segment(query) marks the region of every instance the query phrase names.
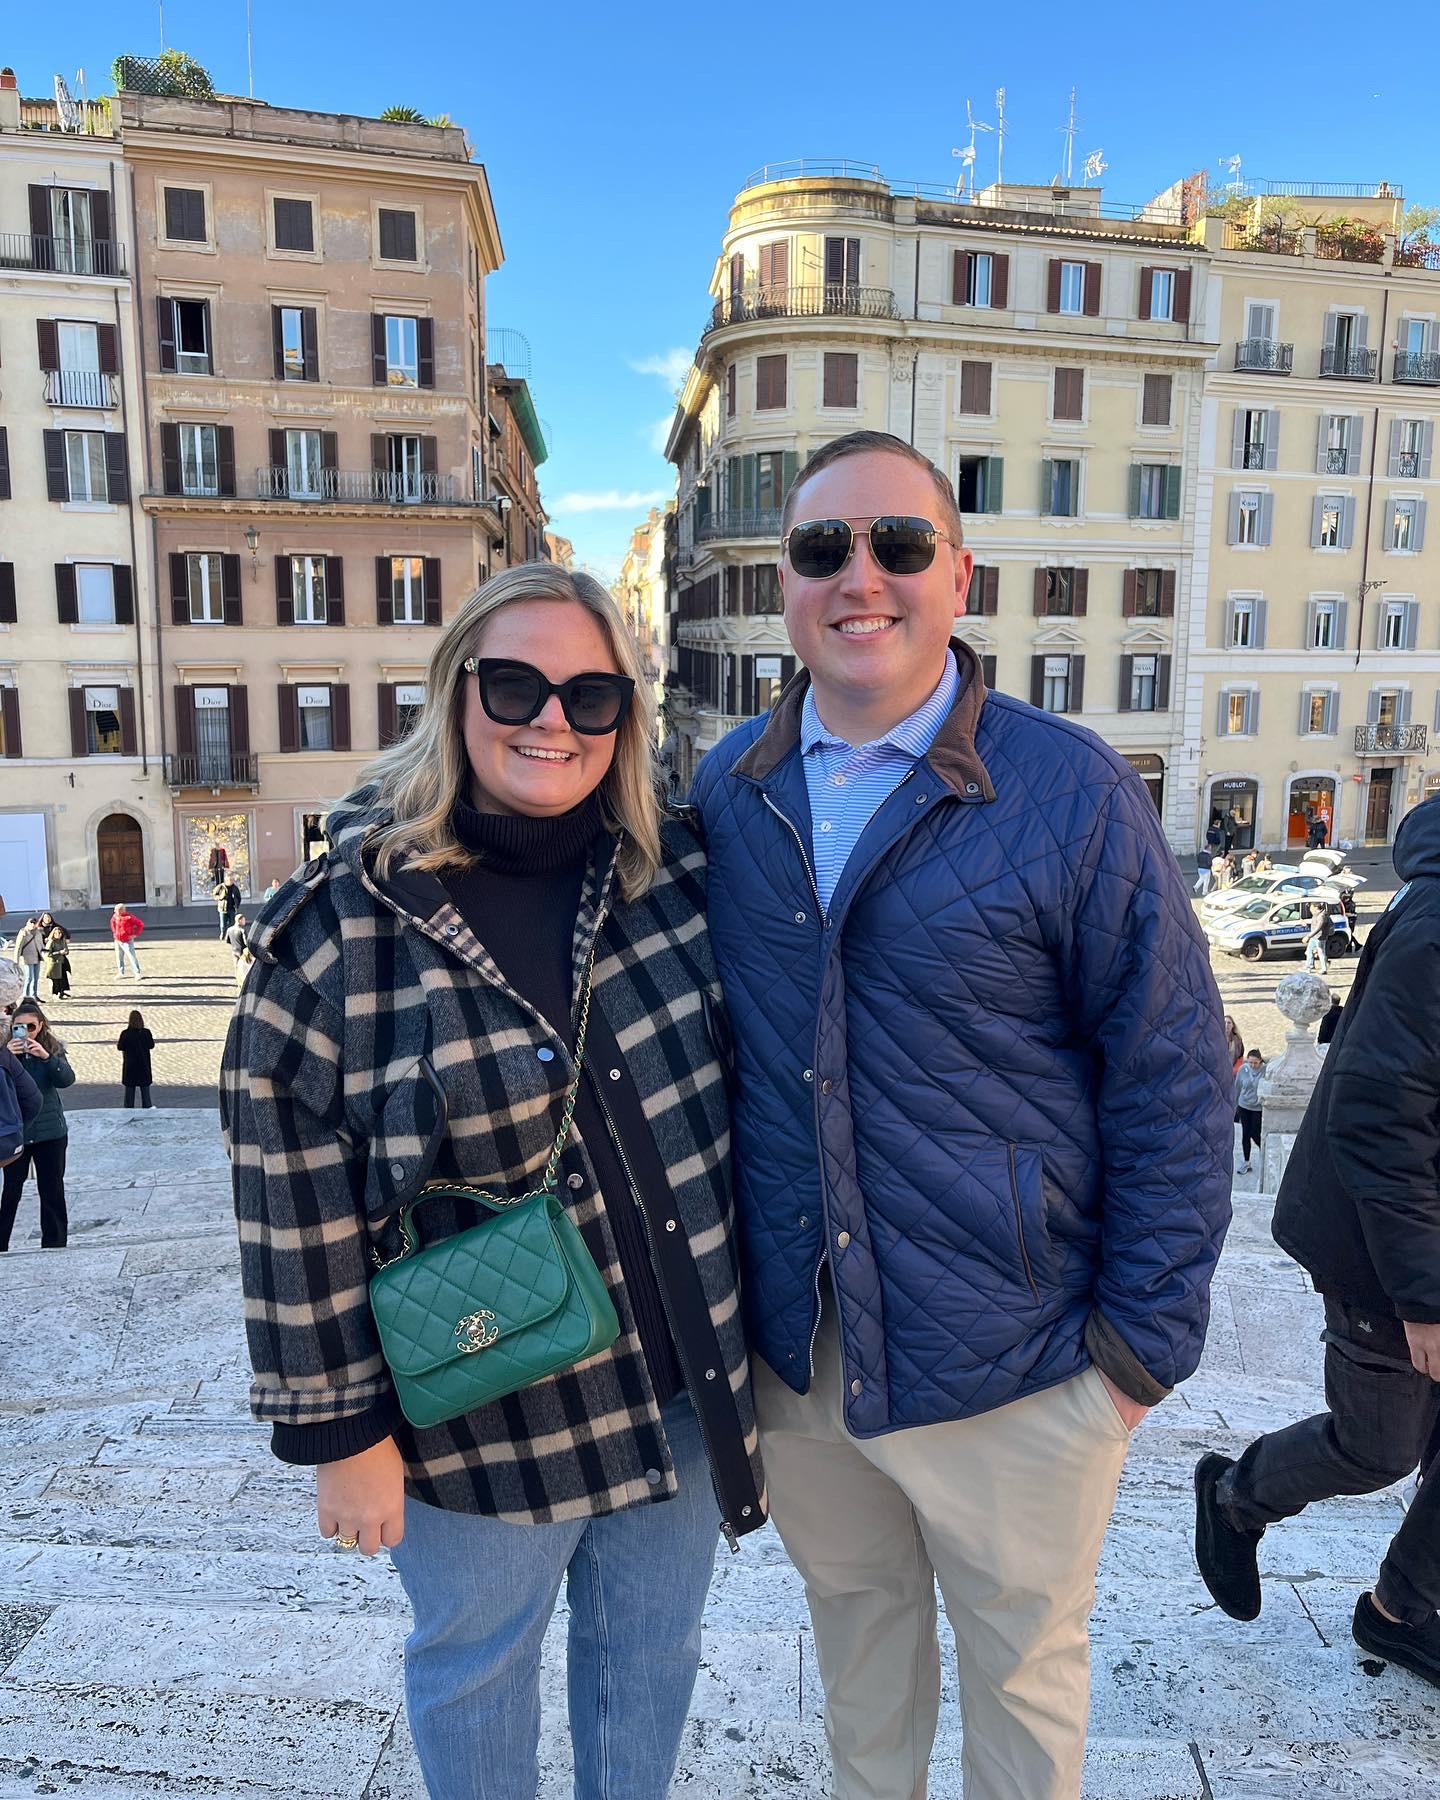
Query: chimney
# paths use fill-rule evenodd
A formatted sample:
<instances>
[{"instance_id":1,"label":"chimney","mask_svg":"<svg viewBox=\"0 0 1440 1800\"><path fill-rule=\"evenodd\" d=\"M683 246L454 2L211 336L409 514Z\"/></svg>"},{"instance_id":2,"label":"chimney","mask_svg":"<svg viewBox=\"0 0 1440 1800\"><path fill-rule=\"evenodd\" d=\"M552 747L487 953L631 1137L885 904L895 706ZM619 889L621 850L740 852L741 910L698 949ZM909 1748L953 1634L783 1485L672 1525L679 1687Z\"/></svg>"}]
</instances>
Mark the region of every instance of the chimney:
<instances>
[{"instance_id":1,"label":"chimney","mask_svg":"<svg viewBox=\"0 0 1440 1800\"><path fill-rule=\"evenodd\" d=\"M20 101L17 79L12 68L7 66L0 70L0 130L19 130L21 122Z\"/></svg>"}]
</instances>

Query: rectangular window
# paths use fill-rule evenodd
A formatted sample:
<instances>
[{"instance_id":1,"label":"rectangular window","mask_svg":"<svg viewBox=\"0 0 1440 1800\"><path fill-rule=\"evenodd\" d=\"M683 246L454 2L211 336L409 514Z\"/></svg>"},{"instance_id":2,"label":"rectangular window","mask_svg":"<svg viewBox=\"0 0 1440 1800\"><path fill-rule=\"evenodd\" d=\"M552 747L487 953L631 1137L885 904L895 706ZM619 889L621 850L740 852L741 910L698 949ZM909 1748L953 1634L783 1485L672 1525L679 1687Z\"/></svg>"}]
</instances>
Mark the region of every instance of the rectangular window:
<instances>
[{"instance_id":1,"label":"rectangular window","mask_svg":"<svg viewBox=\"0 0 1440 1800\"><path fill-rule=\"evenodd\" d=\"M217 430L213 425L181 424L178 429L180 447L182 492L187 495L213 496L219 493Z\"/></svg>"},{"instance_id":2,"label":"rectangular window","mask_svg":"<svg viewBox=\"0 0 1440 1800\"><path fill-rule=\"evenodd\" d=\"M303 199L277 197L274 201L274 241L276 249L310 253L314 252L313 210L311 202Z\"/></svg>"},{"instance_id":3,"label":"rectangular window","mask_svg":"<svg viewBox=\"0 0 1440 1800\"><path fill-rule=\"evenodd\" d=\"M1242 465L1245 469L1263 470L1266 466L1267 435L1269 416L1267 409L1247 409L1243 416Z\"/></svg>"},{"instance_id":4,"label":"rectangular window","mask_svg":"<svg viewBox=\"0 0 1440 1800\"><path fill-rule=\"evenodd\" d=\"M199 780L227 786L232 778L231 759L231 740L228 690L223 687L196 687L191 690L194 704L195 742Z\"/></svg>"},{"instance_id":5,"label":"rectangular window","mask_svg":"<svg viewBox=\"0 0 1440 1800\"><path fill-rule=\"evenodd\" d=\"M1079 368L1056 368L1054 372L1053 397L1053 418L1058 421L1081 421L1084 414L1084 370Z\"/></svg>"},{"instance_id":6,"label":"rectangular window","mask_svg":"<svg viewBox=\"0 0 1440 1800\"><path fill-rule=\"evenodd\" d=\"M726 411L727 417L736 417L737 390L737 365L732 362L728 367L726 373Z\"/></svg>"},{"instance_id":7,"label":"rectangular window","mask_svg":"<svg viewBox=\"0 0 1440 1800\"><path fill-rule=\"evenodd\" d=\"M785 354L760 355L756 359L756 410L770 410L783 409L787 403L787 358Z\"/></svg>"},{"instance_id":8,"label":"rectangular window","mask_svg":"<svg viewBox=\"0 0 1440 1800\"><path fill-rule=\"evenodd\" d=\"M322 457L322 435L318 430L290 429L286 431L287 479L287 492L291 497L314 498L320 497L324 491Z\"/></svg>"},{"instance_id":9,"label":"rectangular window","mask_svg":"<svg viewBox=\"0 0 1440 1800\"><path fill-rule=\"evenodd\" d=\"M1237 497L1237 514L1236 543L1244 545L1259 545L1261 541L1261 521L1262 499L1260 494L1252 492L1242 492Z\"/></svg>"},{"instance_id":10,"label":"rectangular window","mask_svg":"<svg viewBox=\"0 0 1440 1800\"><path fill-rule=\"evenodd\" d=\"M1254 643L1254 602L1250 599L1238 599L1231 602L1231 631L1229 649L1251 648Z\"/></svg>"},{"instance_id":11,"label":"rectangular window","mask_svg":"<svg viewBox=\"0 0 1440 1800\"><path fill-rule=\"evenodd\" d=\"M420 625L425 624L424 560L421 556L391 557L392 617L395 624Z\"/></svg>"},{"instance_id":12,"label":"rectangular window","mask_svg":"<svg viewBox=\"0 0 1440 1800\"><path fill-rule=\"evenodd\" d=\"M426 690L425 683L397 683L394 690L394 698L397 740L407 735L417 723L424 705Z\"/></svg>"},{"instance_id":13,"label":"rectangular window","mask_svg":"<svg viewBox=\"0 0 1440 1800\"><path fill-rule=\"evenodd\" d=\"M1390 539L1389 548L1398 551L1410 551L1416 549L1418 503L1414 498L1396 499L1392 504Z\"/></svg>"},{"instance_id":14,"label":"rectangular window","mask_svg":"<svg viewBox=\"0 0 1440 1800\"><path fill-rule=\"evenodd\" d=\"M1058 311L1065 314L1081 315L1084 311L1085 265L1079 262L1061 261L1060 266Z\"/></svg>"},{"instance_id":15,"label":"rectangular window","mask_svg":"<svg viewBox=\"0 0 1440 1800\"><path fill-rule=\"evenodd\" d=\"M418 435L391 434L387 440L388 478L386 497L392 500L414 502L423 497L422 442ZM524 485L524 474L522 469L520 484Z\"/></svg>"},{"instance_id":16,"label":"rectangular window","mask_svg":"<svg viewBox=\"0 0 1440 1800\"><path fill-rule=\"evenodd\" d=\"M390 386L417 388L419 384L418 344L418 320L412 317L387 315L385 319L387 381Z\"/></svg>"},{"instance_id":17,"label":"rectangular window","mask_svg":"<svg viewBox=\"0 0 1440 1800\"><path fill-rule=\"evenodd\" d=\"M1309 692L1307 696L1307 731L1311 734L1324 734L1326 730L1327 693L1322 690Z\"/></svg>"},{"instance_id":18,"label":"rectangular window","mask_svg":"<svg viewBox=\"0 0 1440 1800\"><path fill-rule=\"evenodd\" d=\"M1226 735L1244 735L1247 727L1248 695L1242 691L1232 691L1228 696L1226 715Z\"/></svg>"},{"instance_id":19,"label":"rectangular window","mask_svg":"<svg viewBox=\"0 0 1440 1800\"><path fill-rule=\"evenodd\" d=\"M326 560L324 556L294 555L290 558L294 623L299 624L324 625L328 615L326 593Z\"/></svg>"},{"instance_id":20,"label":"rectangular window","mask_svg":"<svg viewBox=\"0 0 1440 1800\"><path fill-rule=\"evenodd\" d=\"M113 687L86 687L84 691L87 753L93 755L121 754L122 742L119 712L119 690Z\"/></svg>"},{"instance_id":21,"label":"rectangular window","mask_svg":"<svg viewBox=\"0 0 1440 1800\"><path fill-rule=\"evenodd\" d=\"M1335 647L1336 606L1334 601L1315 601L1312 616L1312 634L1311 647L1320 650L1327 650Z\"/></svg>"},{"instance_id":22,"label":"rectangular window","mask_svg":"<svg viewBox=\"0 0 1440 1800\"><path fill-rule=\"evenodd\" d=\"M1074 569L1070 567L1050 567L1045 570L1045 614L1051 616L1071 616L1074 611Z\"/></svg>"},{"instance_id":23,"label":"rectangular window","mask_svg":"<svg viewBox=\"0 0 1440 1800\"><path fill-rule=\"evenodd\" d=\"M1400 708L1398 691L1386 691L1379 694L1376 703L1377 718L1375 722L1383 727L1392 728L1397 724Z\"/></svg>"},{"instance_id":24,"label":"rectangular window","mask_svg":"<svg viewBox=\"0 0 1440 1800\"><path fill-rule=\"evenodd\" d=\"M186 557L190 623L198 624L222 624L224 620L221 558L219 554L193 553Z\"/></svg>"},{"instance_id":25,"label":"rectangular window","mask_svg":"<svg viewBox=\"0 0 1440 1800\"><path fill-rule=\"evenodd\" d=\"M992 363L962 359L960 371L960 412L964 414L988 416L992 408Z\"/></svg>"},{"instance_id":26,"label":"rectangular window","mask_svg":"<svg viewBox=\"0 0 1440 1800\"><path fill-rule=\"evenodd\" d=\"M956 486L957 500L962 513L999 513L1002 509L1003 458L968 455L959 457Z\"/></svg>"},{"instance_id":27,"label":"rectangular window","mask_svg":"<svg viewBox=\"0 0 1440 1800\"><path fill-rule=\"evenodd\" d=\"M1165 571L1158 569L1139 569L1134 572L1134 617L1156 617L1161 615L1164 575Z\"/></svg>"},{"instance_id":28,"label":"rectangular window","mask_svg":"<svg viewBox=\"0 0 1440 1800\"><path fill-rule=\"evenodd\" d=\"M417 222L415 211L380 208L378 212L380 249L380 260L414 263L417 259Z\"/></svg>"},{"instance_id":29,"label":"rectangular window","mask_svg":"<svg viewBox=\"0 0 1440 1800\"><path fill-rule=\"evenodd\" d=\"M111 624L115 622L115 607L113 569L109 564L82 564L75 565L78 622L82 624Z\"/></svg>"},{"instance_id":30,"label":"rectangular window","mask_svg":"<svg viewBox=\"0 0 1440 1800\"><path fill-rule=\"evenodd\" d=\"M1051 459L1049 463L1049 478L1045 509L1047 514L1058 517L1074 517L1078 512L1079 463L1073 459Z\"/></svg>"},{"instance_id":31,"label":"rectangular window","mask_svg":"<svg viewBox=\"0 0 1440 1800\"><path fill-rule=\"evenodd\" d=\"M756 616L779 616L783 611L783 598L779 584L778 571L773 564L756 565L754 572L754 611Z\"/></svg>"},{"instance_id":32,"label":"rectangular window","mask_svg":"<svg viewBox=\"0 0 1440 1800\"><path fill-rule=\"evenodd\" d=\"M1175 280L1174 271L1165 269L1151 269L1150 319L1168 321L1174 318Z\"/></svg>"},{"instance_id":33,"label":"rectangular window","mask_svg":"<svg viewBox=\"0 0 1440 1800\"><path fill-rule=\"evenodd\" d=\"M1130 711L1155 711L1156 697L1157 656L1152 655L1136 655L1131 661Z\"/></svg>"},{"instance_id":34,"label":"rectangular window","mask_svg":"<svg viewBox=\"0 0 1440 1800\"><path fill-rule=\"evenodd\" d=\"M97 432L66 432L64 436L70 500L76 502L107 502L109 497L104 434Z\"/></svg>"},{"instance_id":35,"label":"rectangular window","mask_svg":"<svg viewBox=\"0 0 1440 1800\"><path fill-rule=\"evenodd\" d=\"M1322 460L1322 472L1345 474L1349 466L1351 445L1351 417L1347 415L1331 415L1328 419L1325 448Z\"/></svg>"},{"instance_id":36,"label":"rectangular window","mask_svg":"<svg viewBox=\"0 0 1440 1800\"><path fill-rule=\"evenodd\" d=\"M1143 379L1142 424L1169 427L1172 420L1172 377L1167 374L1146 373Z\"/></svg>"},{"instance_id":37,"label":"rectangular window","mask_svg":"<svg viewBox=\"0 0 1440 1800\"><path fill-rule=\"evenodd\" d=\"M209 311L208 303L202 300L176 299L172 302L174 310L176 345L176 370L181 373L206 374L211 373L211 353Z\"/></svg>"},{"instance_id":38,"label":"rectangular window","mask_svg":"<svg viewBox=\"0 0 1440 1800\"><path fill-rule=\"evenodd\" d=\"M854 408L858 403L858 357L855 353L825 352L823 364L823 404L828 407Z\"/></svg>"},{"instance_id":39,"label":"rectangular window","mask_svg":"<svg viewBox=\"0 0 1440 1800\"><path fill-rule=\"evenodd\" d=\"M1326 496L1321 498L1318 537L1318 546L1324 548L1340 548L1343 505L1338 497Z\"/></svg>"},{"instance_id":40,"label":"rectangular window","mask_svg":"<svg viewBox=\"0 0 1440 1800\"><path fill-rule=\"evenodd\" d=\"M99 347L97 327L91 323L61 320L57 325L57 342L61 372L95 374L99 372Z\"/></svg>"},{"instance_id":41,"label":"rectangular window","mask_svg":"<svg viewBox=\"0 0 1440 1800\"><path fill-rule=\"evenodd\" d=\"M295 306L283 306L279 308L283 380L304 381L307 377L304 338L303 309Z\"/></svg>"},{"instance_id":42,"label":"rectangular window","mask_svg":"<svg viewBox=\"0 0 1440 1800\"><path fill-rule=\"evenodd\" d=\"M165 217L165 235L169 240L204 243L207 239L204 190L199 189L166 187L164 191Z\"/></svg>"},{"instance_id":43,"label":"rectangular window","mask_svg":"<svg viewBox=\"0 0 1440 1800\"><path fill-rule=\"evenodd\" d=\"M1274 340L1276 328L1276 310L1273 304L1252 301L1247 304L1246 339L1269 342Z\"/></svg>"},{"instance_id":44,"label":"rectangular window","mask_svg":"<svg viewBox=\"0 0 1440 1800\"><path fill-rule=\"evenodd\" d=\"M848 237L827 237L824 241L824 279L827 288L845 288L859 286L860 239Z\"/></svg>"},{"instance_id":45,"label":"rectangular window","mask_svg":"<svg viewBox=\"0 0 1440 1800\"><path fill-rule=\"evenodd\" d=\"M1404 604L1388 603L1385 610L1382 639L1382 648L1390 650L1400 650L1406 647L1406 609Z\"/></svg>"},{"instance_id":46,"label":"rectangular window","mask_svg":"<svg viewBox=\"0 0 1440 1800\"><path fill-rule=\"evenodd\" d=\"M299 748L303 751L326 751L332 747L331 690L327 685L297 687L296 694L299 729Z\"/></svg>"},{"instance_id":47,"label":"rectangular window","mask_svg":"<svg viewBox=\"0 0 1440 1800\"><path fill-rule=\"evenodd\" d=\"M51 254L54 268L61 273L97 273L93 225L92 198L89 192L81 189L55 188L50 193ZM106 261L99 272L111 272Z\"/></svg>"},{"instance_id":48,"label":"rectangular window","mask_svg":"<svg viewBox=\"0 0 1440 1800\"><path fill-rule=\"evenodd\" d=\"M1045 710L1063 714L1069 710L1070 696L1070 660L1068 655L1044 658L1042 705Z\"/></svg>"},{"instance_id":49,"label":"rectangular window","mask_svg":"<svg viewBox=\"0 0 1440 1800\"><path fill-rule=\"evenodd\" d=\"M1166 517L1165 504L1167 465L1151 464L1136 465L1138 474L1138 499L1136 515L1139 519L1156 520Z\"/></svg>"},{"instance_id":50,"label":"rectangular window","mask_svg":"<svg viewBox=\"0 0 1440 1800\"><path fill-rule=\"evenodd\" d=\"M772 709L783 685L781 657L776 656L757 656L755 660L755 702L757 714L766 712Z\"/></svg>"},{"instance_id":51,"label":"rectangular window","mask_svg":"<svg viewBox=\"0 0 1440 1800\"><path fill-rule=\"evenodd\" d=\"M989 307L992 303L994 259L990 253L975 253L970 256L968 271L966 299L968 304Z\"/></svg>"}]
</instances>

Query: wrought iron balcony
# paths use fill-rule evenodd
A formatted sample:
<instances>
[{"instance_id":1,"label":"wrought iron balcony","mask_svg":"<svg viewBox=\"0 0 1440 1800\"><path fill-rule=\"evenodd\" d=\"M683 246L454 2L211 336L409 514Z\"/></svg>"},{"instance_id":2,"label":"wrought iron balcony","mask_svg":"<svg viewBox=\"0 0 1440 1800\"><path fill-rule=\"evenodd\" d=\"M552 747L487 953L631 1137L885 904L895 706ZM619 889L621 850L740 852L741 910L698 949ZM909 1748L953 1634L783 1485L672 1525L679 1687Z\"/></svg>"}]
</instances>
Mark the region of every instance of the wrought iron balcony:
<instances>
[{"instance_id":1,"label":"wrought iron balcony","mask_svg":"<svg viewBox=\"0 0 1440 1800\"><path fill-rule=\"evenodd\" d=\"M1248 338L1237 342L1234 367L1237 371L1262 372L1289 375L1293 366L1293 344L1277 342L1267 338Z\"/></svg>"},{"instance_id":2,"label":"wrought iron balcony","mask_svg":"<svg viewBox=\"0 0 1440 1800\"><path fill-rule=\"evenodd\" d=\"M1415 479L1419 477L1421 457L1419 451L1399 451L1396 457L1396 474L1400 479Z\"/></svg>"},{"instance_id":3,"label":"wrought iron balcony","mask_svg":"<svg viewBox=\"0 0 1440 1800\"><path fill-rule=\"evenodd\" d=\"M1243 446L1242 459L1242 467L1246 469L1263 470L1266 465L1266 452L1264 443L1248 443Z\"/></svg>"},{"instance_id":4,"label":"wrought iron balcony","mask_svg":"<svg viewBox=\"0 0 1440 1800\"><path fill-rule=\"evenodd\" d=\"M124 245L116 241L100 239L79 239L13 232L0 234L0 269L42 271L85 276L123 277L126 272Z\"/></svg>"},{"instance_id":5,"label":"wrought iron balcony","mask_svg":"<svg viewBox=\"0 0 1440 1800\"><path fill-rule=\"evenodd\" d=\"M1343 448L1327 448L1324 454L1324 467L1323 472L1335 474L1346 474L1349 460L1349 452Z\"/></svg>"},{"instance_id":6,"label":"wrought iron balcony","mask_svg":"<svg viewBox=\"0 0 1440 1800\"><path fill-rule=\"evenodd\" d=\"M781 515L779 509L762 509L758 510L723 510L712 514L699 524L696 535L699 542L739 538L778 538Z\"/></svg>"},{"instance_id":7,"label":"wrought iron balcony","mask_svg":"<svg viewBox=\"0 0 1440 1800\"><path fill-rule=\"evenodd\" d=\"M382 470L315 469L303 482L286 466L264 466L256 471L256 496L261 499L284 499L315 502L352 502L396 505L417 504L454 504L467 498L458 488L456 477L451 473L423 472L401 473Z\"/></svg>"},{"instance_id":8,"label":"wrought iron balcony","mask_svg":"<svg viewBox=\"0 0 1440 1800\"><path fill-rule=\"evenodd\" d=\"M702 337L725 326L776 318L826 316L886 319L899 318L892 289L853 286L839 282L794 286L767 284L748 287L717 302Z\"/></svg>"},{"instance_id":9,"label":"wrought iron balcony","mask_svg":"<svg viewBox=\"0 0 1440 1800\"><path fill-rule=\"evenodd\" d=\"M165 778L168 787L175 791L192 788L223 789L247 788L258 789L258 756L253 753L215 752L169 754L165 758Z\"/></svg>"},{"instance_id":10,"label":"wrought iron balcony","mask_svg":"<svg viewBox=\"0 0 1440 1800\"><path fill-rule=\"evenodd\" d=\"M1348 349L1335 345L1322 346L1320 369L1321 376L1325 376L1361 380L1373 380L1376 372L1378 353L1375 349Z\"/></svg>"},{"instance_id":11,"label":"wrought iron balcony","mask_svg":"<svg viewBox=\"0 0 1440 1800\"><path fill-rule=\"evenodd\" d=\"M1428 728L1425 724L1373 725L1355 727L1354 747L1356 755L1395 754L1423 754L1427 752Z\"/></svg>"},{"instance_id":12,"label":"wrought iron balcony","mask_svg":"<svg viewBox=\"0 0 1440 1800\"><path fill-rule=\"evenodd\" d=\"M114 409L117 404L117 383L113 375L96 371L59 369L46 371L45 400L49 405L100 410Z\"/></svg>"},{"instance_id":13,"label":"wrought iron balcony","mask_svg":"<svg viewBox=\"0 0 1440 1800\"><path fill-rule=\"evenodd\" d=\"M1440 354L1425 352L1397 351L1394 358L1393 379L1396 383L1440 384Z\"/></svg>"}]
</instances>

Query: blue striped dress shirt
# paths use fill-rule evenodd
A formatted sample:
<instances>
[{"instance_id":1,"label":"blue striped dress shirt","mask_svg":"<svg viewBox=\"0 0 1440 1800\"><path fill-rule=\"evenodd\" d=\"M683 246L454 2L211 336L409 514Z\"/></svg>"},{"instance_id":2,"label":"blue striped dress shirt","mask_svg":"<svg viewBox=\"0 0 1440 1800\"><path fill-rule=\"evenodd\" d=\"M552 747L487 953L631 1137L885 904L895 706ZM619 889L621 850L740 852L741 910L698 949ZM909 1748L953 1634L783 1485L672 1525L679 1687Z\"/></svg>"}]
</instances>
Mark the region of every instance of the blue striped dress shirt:
<instances>
[{"instance_id":1,"label":"blue striped dress shirt","mask_svg":"<svg viewBox=\"0 0 1440 1800\"><path fill-rule=\"evenodd\" d=\"M814 873L822 909L827 912L847 861L874 813L931 747L959 692L959 671L953 652L947 650L944 673L932 695L914 712L878 740L855 747L826 729L816 707L813 685L806 693L801 719L801 747L811 813Z\"/></svg>"}]
</instances>

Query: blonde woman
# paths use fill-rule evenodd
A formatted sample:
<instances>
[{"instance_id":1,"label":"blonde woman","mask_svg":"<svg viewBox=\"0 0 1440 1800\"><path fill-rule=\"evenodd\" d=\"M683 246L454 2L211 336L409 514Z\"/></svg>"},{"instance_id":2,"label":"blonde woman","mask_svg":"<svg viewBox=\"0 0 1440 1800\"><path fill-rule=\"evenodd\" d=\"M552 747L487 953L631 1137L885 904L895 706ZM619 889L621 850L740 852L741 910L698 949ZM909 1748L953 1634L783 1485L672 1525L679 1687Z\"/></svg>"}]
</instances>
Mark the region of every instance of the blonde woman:
<instances>
[{"instance_id":1,"label":"blonde woman","mask_svg":"<svg viewBox=\"0 0 1440 1800\"><path fill-rule=\"evenodd\" d=\"M255 959L228 1040L221 1094L241 1238L254 1407L282 1460L316 1466L318 1530L345 1549L390 1549L416 1614L405 1657L408 1716L430 1793L444 1800L532 1800L537 1788L540 1644L563 1581L569 1590L569 1721L582 1800L663 1800L699 1662L700 1621L720 1531L730 1539L761 1524L764 1502L732 1256L723 1022L704 918L704 851L687 822L661 817L654 786L650 693L614 602L590 577L532 563L496 576L466 603L435 645L421 719L326 821L333 848L283 886L250 936ZM458 1182L514 1196L537 1188L561 1127L583 1014L589 1031L555 1188L602 1275L620 1327L610 1348L447 1423L420 1429L402 1416L367 1299L370 1273L397 1253L396 1212L427 1184ZM426 1241L480 1222L464 1202L440 1199L446 1218L425 1222Z\"/></svg>"}]
</instances>

